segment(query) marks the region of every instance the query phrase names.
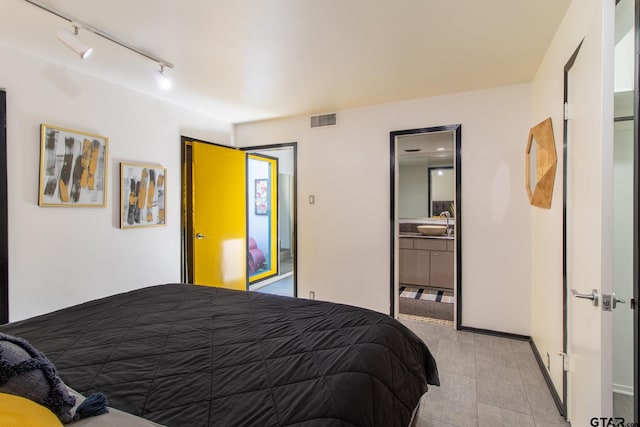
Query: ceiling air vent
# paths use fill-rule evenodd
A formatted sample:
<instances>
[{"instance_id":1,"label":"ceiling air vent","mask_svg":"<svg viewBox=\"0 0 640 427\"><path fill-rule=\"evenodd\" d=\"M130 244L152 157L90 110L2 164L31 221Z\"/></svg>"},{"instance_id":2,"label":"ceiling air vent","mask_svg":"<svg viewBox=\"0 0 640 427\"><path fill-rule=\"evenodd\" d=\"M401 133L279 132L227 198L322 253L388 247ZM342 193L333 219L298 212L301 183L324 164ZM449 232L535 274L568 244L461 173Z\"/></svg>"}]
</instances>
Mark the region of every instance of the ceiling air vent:
<instances>
[{"instance_id":1,"label":"ceiling air vent","mask_svg":"<svg viewBox=\"0 0 640 427\"><path fill-rule=\"evenodd\" d=\"M331 126L337 126L337 113L330 113L328 114L316 115L310 117L310 126L312 129L317 128Z\"/></svg>"}]
</instances>

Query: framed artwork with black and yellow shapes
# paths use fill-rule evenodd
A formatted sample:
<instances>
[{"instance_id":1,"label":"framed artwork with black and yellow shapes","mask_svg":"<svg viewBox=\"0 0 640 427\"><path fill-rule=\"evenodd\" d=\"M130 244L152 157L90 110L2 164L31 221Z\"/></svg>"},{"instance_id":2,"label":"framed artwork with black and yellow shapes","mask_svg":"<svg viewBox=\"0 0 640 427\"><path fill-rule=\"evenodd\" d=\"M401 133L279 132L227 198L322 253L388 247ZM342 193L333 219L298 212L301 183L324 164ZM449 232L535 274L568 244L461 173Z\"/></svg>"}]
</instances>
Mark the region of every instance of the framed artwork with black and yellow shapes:
<instances>
[{"instance_id":1,"label":"framed artwork with black and yellow shapes","mask_svg":"<svg viewBox=\"0 0 640 427\"><path fill-rule=\"evenodd\" d=\"M39 191L38 202L39 206L70 207L106 207L108 144L107 137L45 124L41 124L41 143Z\"/></svg>"},{"instance_id":2,"label":"framed artwork with black and yellow shapes","mask_svg":"<svg viewBox=\"0 0 640 427\"><path fill-rule=\"evenodd\" d=\"M166 168L159 165L121 162L120 166L121 182L121 216L120 225L122 229L130 228L160 226L166 225Z\"/></svg>"}]
</instances>

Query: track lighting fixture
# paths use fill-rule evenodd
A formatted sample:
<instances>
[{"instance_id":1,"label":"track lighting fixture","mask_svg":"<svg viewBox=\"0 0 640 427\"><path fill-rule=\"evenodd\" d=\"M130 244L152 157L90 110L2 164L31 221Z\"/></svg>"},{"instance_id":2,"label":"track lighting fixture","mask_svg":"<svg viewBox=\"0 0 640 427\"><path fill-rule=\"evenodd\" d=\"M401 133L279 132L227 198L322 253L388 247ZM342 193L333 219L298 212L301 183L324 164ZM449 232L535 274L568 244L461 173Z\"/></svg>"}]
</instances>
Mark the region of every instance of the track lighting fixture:
<instances>
[{"instance_id":1,"label":"track lighting fixture","mask_svg":"<svg viewBox=\"0 0 640 427\"><path fill-rule=\"evenodd\" d=\"M161 63L159 63L160 69L154 71L154 77L156 80L158 84L162 89L167 90L171 89L172 85L172 81L164 74L164 68L165 64Z\"/></svg>"},{"instance_id":2,"label":"track lighting fixture","mask_svg":"<svg viewBox=\"0 0 640 427\"><path fill-rule=\"evenodd\" d=\"M172 85L171 81L164 74L164 67L173 68L173 64L148 52L127 43L87 23L78 20L72 16L49 5L42 0L25 0L25 1L46 11L70 22L74 28L74 32L63 30L57 34L57 38L79 55L83 59L88 57L92 53L92 48L81 41L77 36L80 28L95 34L111 42L127 49L155 62L160 65L160 69L154 72L155 77L161 87L166 90L170 89Z\"/></svg>"},{"instance_id":3,"label":"track lighting fixture","mask_svg":"<svg viewBox=\"0 0 640 427\"><path fill-rule=\"evenodd\" d=\"M77 25L74 25L74 32L72 33L67 30L62 30L58 32L57 37L58 39L77 54L83 59L85 59L91 55L93 48L81 41L78 37L78 32L79 30Z\"/></svg>"}]
</instances>

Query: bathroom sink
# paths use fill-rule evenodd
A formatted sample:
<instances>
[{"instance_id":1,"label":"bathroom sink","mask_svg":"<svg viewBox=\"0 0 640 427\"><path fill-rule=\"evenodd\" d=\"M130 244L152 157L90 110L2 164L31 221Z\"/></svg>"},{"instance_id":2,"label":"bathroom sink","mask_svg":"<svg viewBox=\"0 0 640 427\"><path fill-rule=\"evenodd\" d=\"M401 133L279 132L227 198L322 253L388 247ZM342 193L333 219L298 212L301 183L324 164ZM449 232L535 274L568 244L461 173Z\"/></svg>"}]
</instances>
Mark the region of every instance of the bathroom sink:
<instances>
[{"instance_id":1,"label":"bathroom sink","mask_svg":"<svg viewBox=\"0 0 640 427\"><path fill-rule=\"evenodd\" d=\"M442 235L446 233L447 229L446 225L421 225L417 227L417 228L420 233L424 235L435 236L437 236Z\"/></svg>"}]
</instances>

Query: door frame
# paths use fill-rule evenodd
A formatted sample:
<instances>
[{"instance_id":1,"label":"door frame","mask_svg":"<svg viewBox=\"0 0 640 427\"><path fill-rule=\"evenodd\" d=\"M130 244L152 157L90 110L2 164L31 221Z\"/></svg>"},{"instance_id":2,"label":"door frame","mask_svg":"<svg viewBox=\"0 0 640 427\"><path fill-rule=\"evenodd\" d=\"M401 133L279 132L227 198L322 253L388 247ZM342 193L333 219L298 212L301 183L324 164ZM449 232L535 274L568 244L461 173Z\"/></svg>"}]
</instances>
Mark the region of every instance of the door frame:
<instances>
[{"instance_id":1,"label":"door frame","mask_svg":"<svg viewBox=\"0 0 640 427\"><path fill-rule=\"evenodd\" d=\"M633 197L633 216L634 220L633 233L633 293L632 298L635 305L633 316L634 332L634 341L633 345L634 351L634 422L638 423L640 420L640 415L638 391L640 386L640 366L639 362L640 320L639 311L637 306L640 295L640 277L639 273L640 267L640 257L638 217L640 177L639 159L640 137L639 121L640 119L640 0L635 0L634 9L634 80L636 84L633 101L633 119L634 123L633 138L635 144L633 164L634 162ZM620 0L615 0L616 7Z\"/></svg>"},{"instance_id":2,"label":"door frame","mask_svg":"<svg viewBox=\"0 0 640 427\"><path fill-rule=\"evenodd\" d=\"M462 320L462 305L461 301L462 279L462 254L461 247L462 235L461 218L462 214L461 191L461 157L460 153L462 124L457 124L446 125L413 129L394 131L390 132L390 315L395 318L395 302L397 289L395 265L398 256L395 242L397 237L396 226L398 220L396 209L396 140L398 136L431 133L453 132L455 140L454 144L455 150L455 194L455 207L456 213L454 218L455 242L455 302L456 307L455 328L461 330Z\"/></svg>"},{"instance_id":3,"label":"door frame","mask_svg":"<svg viewBox=\"0 0 640 427\"><path fill-rule=\"evenodd\" d=\"M7 144L6 121L6 92L0 88L0 324L9 323L9 301L8 252L8 210L7 187Z\"/></svg>"},{"instance_id":4,"label":"door frame","mask_svg":"<svg viewBox=\"0 0 640 427\"><path fill-rule=\"evenodd\" d=\"M265 151L289 148L293 149L293 197L292 204L293 218L292 231L293 237L292 241L293 269L293 285L294 297L298 297L298 288L297 284L298 270L298 258L297 254L298 242L297 224L298 198L297 185L298 179L297 142L293 142L253 146L239 147L240 150L248 152L253 151Z\"/></svg>"},{"instance_id":5,"label":"door frame","mask_svg":"<svg viewBox=\"0 0 640 427\"><path fill-rule=\"evenodd\" d=\"M563 197L562 220L563 237L562 238L562 275L563 285L562 289L563 301L562 305L563 315L563 335L562 340L563 344L563 348L562 352L567 356L568 348L568 288L567 265L567 198L568 178L567 174L568 158L568 118L566 113L563 118ZM574 64L582 45L582 40L570 57L564 67L563 73L563 105L567 105L569 93L569 73ZM555 393L551 393L562 417L567 417L568 375L568 371L563 369L562 397ZM555 390L554 386L549 388Z\"/></svg>"},{"instance_id":6,"label":"door frame","mask_svg":"<svg viewBox=\"0 0 640 427\"><path fill-rule=\"evenodd\" d=\"M181 162L182 168L181 175L182 179L181 190L183 192L190 178L186 173L187 169L186 164L188 158L188 154L186 148L186 142L194 142L213 145L226 148L239 150L246 152L253 150L258 151L273 149L292 148L293 152L293 168L294 172L293 183L293 201L292 199L293 221L292 229L293 237L292 245L293 261L293 275L294 297L298 296L297 278L298 276L298 261L297 252L298 244L297 221L297 207L298 203L297 184L298 167L297 154L297 142L244 147L234 147L210 142L185 136L181 136ZM182 193L181 211L181 279L182 283L191 283L192 279L189 273L193 271L192 259L193 247L193 239L189 237L192 233L192 228L190 216L186 214L191 210L188 205L190 201ZM247 275L247 290L249 284Z\"/></svg>"},{"instance_id":7,"label":"door frame","mask_svg":"<svg viewBox=\"0 0 640 427\"><path fill-rule=\"evenodd\" d=\"M640 422L639 398L638 393L640 385L639 356L640 358L639 348L640 320L639 311L637 305L640 294L639 272L640 262L638 214L639 200L640 174L639 163L640 133L639 129L640 109L640 0L635 0L634 17L635 36L634 59L634 80L636 84L634 96L634 129L633 137L635 142L634 157L633 219L635 219L633 230L633 300L635 304L634 313L634 406L634 422Z\"/></svg>"},{"instance_id":8,"label":"door frame","mask_svg":"<svg viewBox=\"0 0 640 427\"><path fill-rule=\"evenodd\" d=\"M245 152L246 176L246 181L247 185L246 190L247 210L246 208L247 222L247 242L252 235L250 225L250 216L249 201L251 196L250 192L254 190L250 183L249 178L251 170L249 166L251 160L260 161L275 162L275 177L270 178L268 198L271 204L276 206L274 208L270 208L269 233L271 237L274 223L272 222L271 215L275 209L275 246L276 250L274 251L274 243L272 237L269 238L269 251L271 254L269 260L273 266L273 254L277 254L275 270L271 269L268 274L261 273L258 279L252 279L248 267L247 270L247 291L253 285L271 279L280 275L279 250L279 237L280 233L279 226L280 215L279 204L279 178L278 174L279 168L279 158L261 154L248 152L244 150L239 150ZM275 187L275 204L272 198ZM270 162L269 167L270 174L273 166ZM247 244L247 252L250 248Z\"/></svg>"}]
</instances>

